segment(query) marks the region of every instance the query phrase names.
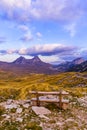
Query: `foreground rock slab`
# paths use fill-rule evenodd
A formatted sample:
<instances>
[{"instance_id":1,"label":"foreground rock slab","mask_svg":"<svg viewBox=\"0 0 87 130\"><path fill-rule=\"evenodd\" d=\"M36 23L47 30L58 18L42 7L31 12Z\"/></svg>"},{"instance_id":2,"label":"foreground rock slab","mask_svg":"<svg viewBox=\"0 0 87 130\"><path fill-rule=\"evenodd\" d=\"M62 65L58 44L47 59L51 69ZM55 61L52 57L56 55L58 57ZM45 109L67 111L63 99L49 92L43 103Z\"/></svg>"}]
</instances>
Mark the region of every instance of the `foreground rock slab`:
<instances>
[{"instance_id":1,"label":"foreground rock slab","mask_svg":"<svg viewBox=\"0 0 87 130\"><path fill-rule=\"evenodd\" d=\"M42 115L51 114L51 111L44 107L32 106L32 110L34 111L36 115Z\"/></svg>"}]
</instances>

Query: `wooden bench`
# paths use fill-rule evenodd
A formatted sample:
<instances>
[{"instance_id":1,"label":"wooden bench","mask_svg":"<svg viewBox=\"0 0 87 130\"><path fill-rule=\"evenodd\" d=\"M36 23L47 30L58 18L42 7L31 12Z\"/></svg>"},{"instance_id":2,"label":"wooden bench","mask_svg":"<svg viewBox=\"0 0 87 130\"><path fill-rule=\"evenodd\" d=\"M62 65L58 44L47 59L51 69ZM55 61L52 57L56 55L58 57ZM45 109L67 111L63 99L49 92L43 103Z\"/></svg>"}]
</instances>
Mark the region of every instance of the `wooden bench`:
<instances>
[{"instance_id":1,"label":"wooden bench","mask_svg":"<svg viewBox=\"0 0 87 130\"><path fill-rule=\"evenodd\" d=\"M41 104L42 102L42 104L45 103L57 103L60 109L67 109L68 108L69 100L63 98L63 97L68 95L70 94L64 91L54 92L47 92L37 91L39 92L35 91L31 91L28 93L33 94L37 97L36 98L32 98L31 101L32 105L35 106L40 106ZM46 95L44 96L48 95L48 97L45 97L41 95ZM51 97L52 96L54 97Z\"/></svg>"}]
</instances>

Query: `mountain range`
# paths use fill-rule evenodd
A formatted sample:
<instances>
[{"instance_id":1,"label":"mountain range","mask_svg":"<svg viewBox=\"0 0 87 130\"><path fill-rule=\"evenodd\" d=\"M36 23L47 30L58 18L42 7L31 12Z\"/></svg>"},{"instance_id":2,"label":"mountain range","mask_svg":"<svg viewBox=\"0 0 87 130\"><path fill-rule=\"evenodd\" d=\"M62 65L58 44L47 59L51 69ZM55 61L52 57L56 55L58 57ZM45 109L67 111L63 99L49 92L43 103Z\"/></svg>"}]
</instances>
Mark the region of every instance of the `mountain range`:
<instances>
[{"instance_id":1,"label":"mountain range","mask_svg":"<svg viewBox=\"0 0 87 130\"><path fill-rule=\"evenodd\" d=\"M4 62L0 61L0 71L12 72L16 74L26 74L35 73L40 74L38 73L51 74L55 74L63 72L72 71L78 71L80 72L87 71L87 61L86 61L82 58L78 58L70 62L65 62L61 64L55 65L54 65L47 63L43 62L38 56L35 56L35 57L31 59L27 59L21 56L22 57L17 58L15 61L8 63L9 62Z\"/></svg>"}]
</instances>

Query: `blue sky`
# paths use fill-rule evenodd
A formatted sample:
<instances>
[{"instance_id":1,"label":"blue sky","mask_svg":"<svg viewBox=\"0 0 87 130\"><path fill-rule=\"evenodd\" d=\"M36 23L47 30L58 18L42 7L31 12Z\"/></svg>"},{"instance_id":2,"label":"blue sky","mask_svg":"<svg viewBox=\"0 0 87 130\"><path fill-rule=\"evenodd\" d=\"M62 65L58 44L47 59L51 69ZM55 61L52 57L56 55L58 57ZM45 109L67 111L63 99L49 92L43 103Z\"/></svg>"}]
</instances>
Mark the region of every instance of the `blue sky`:
<instances>
[{"instance_id":1,"label":"blue sky","mask_svg":"<svg viewBox=\"0 0 87 130\"><path fill-rule=\"evenodd\" d=\"M16 0L0 0L0 61L6 61L10 62L22 55L23 56L27 58L31 58L36 55L38 55L43 61L51 63L58 63L63 62L67 60L72 60L78 57L83 57L87 59L87 0L71 0L73 1L67 0Z\"/></svg>"}]
</instances>

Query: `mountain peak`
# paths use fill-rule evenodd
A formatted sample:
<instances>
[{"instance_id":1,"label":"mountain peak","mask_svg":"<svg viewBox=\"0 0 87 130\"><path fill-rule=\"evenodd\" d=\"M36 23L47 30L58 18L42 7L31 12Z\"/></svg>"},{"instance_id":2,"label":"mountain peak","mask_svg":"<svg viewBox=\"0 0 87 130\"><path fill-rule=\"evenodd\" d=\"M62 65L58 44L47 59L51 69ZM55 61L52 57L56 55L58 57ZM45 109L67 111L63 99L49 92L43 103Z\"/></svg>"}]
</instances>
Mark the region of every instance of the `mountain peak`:
<instances>
[{"instance_id":1,"label":"mountain peak","mask_svg":"<svg viewBox=\"0 0 87 130\"><path fill-rule=\"evenodd\" d=\"M20 57L16 59L13 63L18 64L25 64L26 60L24 57L20 56Z\"/></svg>"},{"instance_id":2,"label":"mountain peak","mask_svg":"<svg viewBox=\"0 0 87 130\"><path fill-rule=\"evenodd\" d=\"M22 56L21 56L17 59L23 59L21 60L26 59Z\"/></svg>"},{"instance_id":3,"label":"mountain peak","mask_svg":"<svg viewBox=\"0 0 87 130\"><path fill-rule=\"evenodd\" d=\"M71 62L74 64L80 64L85 61L82 57L78 57L80 58L77 58Z\"/></svg>"},{"instance_id":4,"label":"mountain peak","mask_svg":"<svg viewBox=\"0 0 87 130\"><path fill-rule=\"evenodd\" d=\"M40 62L42 60L37 56L36 56L31 60L34 62Z\"/></svg>"}]
</instances>

